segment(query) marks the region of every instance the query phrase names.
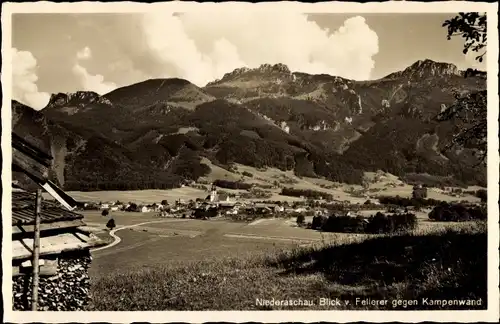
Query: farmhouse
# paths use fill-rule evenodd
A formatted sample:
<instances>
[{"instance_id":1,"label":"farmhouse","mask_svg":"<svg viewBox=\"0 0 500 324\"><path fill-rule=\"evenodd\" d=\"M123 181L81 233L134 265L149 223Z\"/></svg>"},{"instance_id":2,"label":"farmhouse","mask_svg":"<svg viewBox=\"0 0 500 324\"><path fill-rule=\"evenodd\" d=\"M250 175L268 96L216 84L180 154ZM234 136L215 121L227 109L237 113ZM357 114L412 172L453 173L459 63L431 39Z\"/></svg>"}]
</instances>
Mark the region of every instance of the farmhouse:
<instances>
[{"instance_id":1,"label":"farmhouse","mask_svg":"<svg viewBox=\"0 0 500 324\"><path fill-rule=\"evenodd\" d=\"M81 229L83 216L60 207L53 201L43 201L41 206L40 221L39 291L38 304L39 310L56 311L67 311L82 310L89 300L90 281L87 271L91 262L90 248L102 243L97 237ZM13 289L13 304L14 310L31 310L31 281L33 269L32 263L33 253L32 255L35 217L35 196L25 191L12 191L12 267Z\"/></svg>"}]
</instances>

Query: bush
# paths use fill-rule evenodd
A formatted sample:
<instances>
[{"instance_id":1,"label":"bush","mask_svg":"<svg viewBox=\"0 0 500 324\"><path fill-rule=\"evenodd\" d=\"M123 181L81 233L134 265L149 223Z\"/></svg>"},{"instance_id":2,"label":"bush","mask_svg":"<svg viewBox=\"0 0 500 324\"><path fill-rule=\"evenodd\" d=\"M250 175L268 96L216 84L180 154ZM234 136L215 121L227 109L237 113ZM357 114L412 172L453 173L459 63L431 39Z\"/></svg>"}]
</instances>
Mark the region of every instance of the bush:
<instances>
[{"instance_id":1,"label":"bush","mask_svg":"<svg viewBox=\"0 0 500 324\"><path fill-rule=\"evenodd\" d=\"M372 234L392 233L409 231L415 229L417 225L417 218L415 214L407 213L404 214L386 215L380 212L369 218L367 227L366 228L366 232Z\"/></svg>"},{"instance_id":2,"label":"bush","mask_svg":"<svg viewBox=\"0 0 500 324\"><path fill-rule=\"evenodd\" d=\"M299 214L297 217L296 221L298 225L303 225L305 221L305 216L303 214Z\"/></svg>"},{"instance_id":3,"label":"bush","mask_svg":"<svg viewBox=\"0 0 500 324\"><path fill-rule=\"evenodd\" d=\"M232 181L226 180L219 180L221 179L214 181L214 185L221 188L232 189L236 189L249 190L252 186L251 184L247 184L245 183Z\"/></svg>"},{"instance_id":4,"label":"bush","mask_svg":"<svg viewBox=\"0 0 500 324\"><path fill-rule=\"evenodd\" d=\"M487 190L481 189L477 191L475 195L476 195L476 197L480 198L483 203L487 202Z\"/></svg>"},{"instance_id":5,"label":"bush","mask_svg":"<svg viewBox=\"0 0 500 324\"><path fill-rule=\"evenodd\" d=\"M360 216L356 217L330 215L322 227L322 230L326 232L332 232L355 233L365 233L366 219Z\"/></svg>"},{"instance_id":6,"label":"bush","mask_svg":"<svg viewBox=\"0 0 500 324\"><path fill-rule=\"evenodd\" d=\"M102 216L106 216L109 215L109 211L106 209L104 210L103 210L101 214Z\"/></svg>"},{"instance_id":7,"label":"bush","mask_svg":"<svg viewBox=\"0 0 500 324\"><path fill-rule=\"evenodd\" d=\"M113 218L112 218L107 222L106 226L109 230L113 230L116 226L115 222Z\"/></svg>"},{"instance_id":8,"label":"bush","mask_svg":"<svg viewBox=\"0 0 500 324\"><path fill-rule=\"evenodd\" d=\"M475 220L487 220L487 211L486 207L467 207L462 204L455 204L443 203L434 208L428 215L429 219L437 221L448 222L455 222Z\"/></svg>"},{"instance_id":9,"label":"bush","mask_svg":"<svg viewBox=\"0 0 500 324\"><path fill-rule=\"evenodd\" d=\"M332 215L327 218L321 218L317 217L313 218L313 223L311 228L316 229L319 227L322 231L328 232L349 233L383 234L390 233L394 233L410 231L416 228L417 224L417 218L415 214L408 213L404 214L386 215L380 212L375 215L368 218L360 216L353 217L349 216L340 216Z\"/></svg>"},{"instance_id":10,"label":"bush","mask_svg":"<svg viewBox=\"0 0 500 324\"><path fill-rule=\"evenodd\" d=\"M311 226L312 229L321 230L326 222L327 221L327 217L319 215L317 215L313 217L313 220Z\"/></svg>"},{"instance_id":11,"label":"bush","mask_svg":"<svg viewBox=\"0 0 500 324\"><path fill-rule=\"evenodd\" d=\"M242 174L243 176L252 177L253 177L253 174L249 172L245 171L243 171Z\"/></svg>"},{"instance_id":12,"label":"bush","mask_svg":"<svg viewBox=\"0 0 500 324\"><path fill-rule=\"evenodd\" d=\"M379 197L380 203L386 205L394 205L402 207L407 207L411 206L420 207L428 207L438 205L443 202L434 199L414 198L406 198L398 196L394 197L388 196Z\"/></svg>"},{"instance_id":13,"label":"bush","mask_svg":"<svg viewBox=\"0 0 500 324\"><path fill-rule=\"evenodd\" d=\"M312 199L333 199L332 195L328 193L309 189L307 190L298 189L290 188L283 188L280 194L281 195L286 196L301 197L301 196Z\"/></svg>"}]
</instances>

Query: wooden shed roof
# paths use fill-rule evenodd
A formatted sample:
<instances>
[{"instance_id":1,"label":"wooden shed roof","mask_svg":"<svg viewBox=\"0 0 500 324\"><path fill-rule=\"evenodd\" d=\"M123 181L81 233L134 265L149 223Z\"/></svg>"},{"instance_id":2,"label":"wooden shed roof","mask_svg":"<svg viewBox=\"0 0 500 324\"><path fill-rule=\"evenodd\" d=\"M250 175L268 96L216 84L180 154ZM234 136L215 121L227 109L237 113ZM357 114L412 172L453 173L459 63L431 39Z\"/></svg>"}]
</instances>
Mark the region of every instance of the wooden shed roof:
<instances>
[{"instance_id":1,"label":"wooden shed roof","mask_svg":"<svg viewBox=\"0 0 500 324\"><path fill-rule=\"evenodd\" d=\"M35 211L35 203L36 195L22 191L12 191L12 225L31 225L35 223L35 219L34 215ZM43 224L58 222L79 220L83 219L83 215L67 210L61 207L55 202L51 201L42 200L42 203L40 217L40 223Z\"/></svg>"}]
</instances>

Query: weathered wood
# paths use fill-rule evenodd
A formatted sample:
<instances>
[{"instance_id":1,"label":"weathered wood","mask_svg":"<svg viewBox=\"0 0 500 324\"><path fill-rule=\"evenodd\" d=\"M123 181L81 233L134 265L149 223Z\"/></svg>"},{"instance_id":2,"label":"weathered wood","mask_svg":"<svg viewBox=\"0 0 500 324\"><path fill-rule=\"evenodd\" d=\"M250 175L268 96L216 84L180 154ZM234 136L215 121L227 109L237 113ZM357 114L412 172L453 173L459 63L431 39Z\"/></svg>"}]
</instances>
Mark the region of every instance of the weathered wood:
<instances>
[{"instance_id":1,"label":"weathered wood","mask_svg":"<svg viewBox=\"0 0 500 324\"><path fill-rule=\"evenodd\" d=\"M14 148L12 150L12 162L14 171L22 172L26 174L36 182L43 182L47 179L48 175L48 168L40 163L29 156L21 152Z\"/></svg>"},{"instance_id":2,"label":"weathered wood","mask_svg":"<svg viewBox=\"0 0 500 324\"><path fill-rule=\"evenodd\" d=\"M88 236L82 233L74 232L62 233L57 235L44 237L41 239L40 246L40 256L57 255L62 253L85 249L88 249L103 242L99 238L93 235ZM29 259L33 252L31 248L33 242L33 238L24 238L20 240L18 239L12 241L12 261L19 261Z\"/></svg>"},{"instance_id":3,"label":"weathered wood","mask_svg":"<svg viewBox=\"0 0 500 324\"><path fill-rule=\"evenodd\" d=\"M39 275L39 264L40 242L40 218L42 198L42 190L38 189L36 194L35 217L34 233L33 256L33 279L32 301L32 311L37 311L38 305L38 297Z\"/></svg>"},{"instance_id":4,"label":"weathered wood","mask_svg":"<svg viewBox=\"0 0 500 324\"><path fill-rule=\"evenodd\" d=\"M43 224L40 225L40 230L41 232L49 230L75 228L86 225L82 220L74 220L72 221L66 221ZM19 225L12 228L12 234L15 235L15 234L30 233L34 232L34 225Z\"/></svg>"},{"instance_id":5,"label":"weathered wood","mask_svg":"<svg viewBox=\"0 0 500 324\"><path fill-rule=\"evenodd\" d=\"M58 259L52 260L47 260L39 259L44 263L40 262L40 266L39 275L41 277L52 276L57 274L58 268ZM18 265L12 266L12 275L13 277L21 275L27 275L31 274L33 270L32 267L31 261L28 260L30 266L26 267L22 265Z\"/></svg>"},{"instance_id":6,"label":"weathered wood","mask_svg":"<svg viewBox=\"0 0 500 324\"><path fill-rule=\"evenodd\" d=\"M90 249L95 244L83 243L72 243L64 246L63 248L59 247L54 247L48 248L41 252L39 256L41 257L44 256L49 256L58 255L66 252L70 252L81 251L86 249ZM24 254L15 256L11 259L16 260L21 260L26 258L30 256L29 252Z\"/></svg>"},{"instance_id":7,"label":"weathered wood","mask_svg":"<svg viewBox=\"0 0 500 324\"><path fill-rule=\"evenodd\" d=\"M57 187L54 183L49 180L48 180L44 183L39 183L47 192L67 209L71 211L77 207L77 202L71 197L64 192L61 188Z\"/></svg>"},{"instance_id":8,"label":"weathered wood","mask_svg":"<svg viewBox=\"0 0 500 324\"><path fill-rule=\"evenodd\" d=\"M33 145L20 136L13 132L12 133L12 148L15 149L25 155L30 157L42 165L49 167L53 158L49 155Z\"/></svg>"}]
</instances>

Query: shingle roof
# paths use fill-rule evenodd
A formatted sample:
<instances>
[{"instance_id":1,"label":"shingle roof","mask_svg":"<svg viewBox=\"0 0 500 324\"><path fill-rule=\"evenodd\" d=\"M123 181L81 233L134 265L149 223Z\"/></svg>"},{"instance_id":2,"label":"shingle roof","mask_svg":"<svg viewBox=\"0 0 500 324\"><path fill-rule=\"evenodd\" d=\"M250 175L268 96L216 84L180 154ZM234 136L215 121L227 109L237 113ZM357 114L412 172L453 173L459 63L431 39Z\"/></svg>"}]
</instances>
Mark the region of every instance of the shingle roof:
<instances>
[{"instance_id":1,"label":"shingle roof","mask_svg":"<svg viewBox=\"0 0 500 324\"><path fill-rule=\"evenodd\" d=\"M17 225L21 224L26 225L31 225L35 223L34 215L36 195L27 192L17 191L12 191L12 225ZM42 205L40 217L40 223L52 223L56 222L83 219L83 215L67 210L61 207L56 203L51 201L42 200Z\"/></svg>"}]
</instances>

